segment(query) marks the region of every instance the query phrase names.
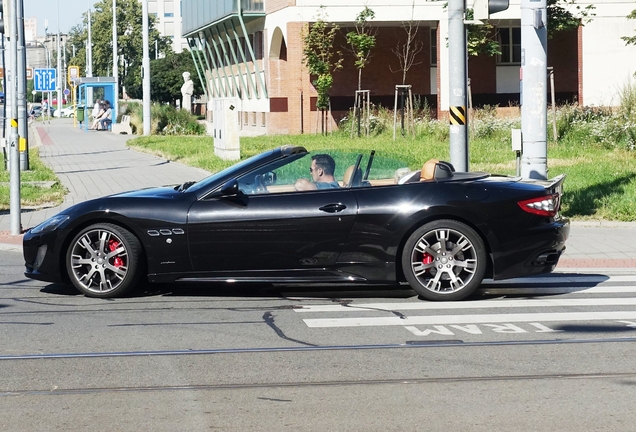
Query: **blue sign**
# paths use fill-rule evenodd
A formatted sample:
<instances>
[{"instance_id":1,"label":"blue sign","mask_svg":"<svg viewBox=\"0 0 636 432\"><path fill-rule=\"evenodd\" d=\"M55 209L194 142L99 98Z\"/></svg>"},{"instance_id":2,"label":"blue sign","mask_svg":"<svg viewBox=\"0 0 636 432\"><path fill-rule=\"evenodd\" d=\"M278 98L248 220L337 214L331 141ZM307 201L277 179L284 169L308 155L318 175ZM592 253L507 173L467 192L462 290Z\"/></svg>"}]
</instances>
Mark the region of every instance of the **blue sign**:
<instances>
[{"instance_id":1,"label":"blue sign","mask_svg":"<svg viewBox=\"0 0 636 432\"><path fill-rule=\"evenodd\" d=\"M56 89L57 76L56 75L56 69L52 68L35 68L34 71L34 90L44 92L55 91Z\"/></svg>"}]
</instances>

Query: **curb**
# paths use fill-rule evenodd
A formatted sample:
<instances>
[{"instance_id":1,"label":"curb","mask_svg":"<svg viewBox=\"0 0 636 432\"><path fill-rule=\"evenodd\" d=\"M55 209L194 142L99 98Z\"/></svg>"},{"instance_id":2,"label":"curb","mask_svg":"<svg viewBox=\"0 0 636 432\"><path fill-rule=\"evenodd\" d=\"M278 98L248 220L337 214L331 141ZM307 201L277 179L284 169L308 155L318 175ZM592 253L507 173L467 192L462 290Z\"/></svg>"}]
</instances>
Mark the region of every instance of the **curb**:
<instances>
[{"instance_id":1,"label":"curb","mask_svg":"<svg viewBox=\"0 0 636 432\"><path fill-rule=\"evenodd\" d=\"M576 227L599 228L623 228L636 229L636 222L607 221L603 220L590 220L572 221L571 219L571 226Z\"/></svg>"}]
</instances>

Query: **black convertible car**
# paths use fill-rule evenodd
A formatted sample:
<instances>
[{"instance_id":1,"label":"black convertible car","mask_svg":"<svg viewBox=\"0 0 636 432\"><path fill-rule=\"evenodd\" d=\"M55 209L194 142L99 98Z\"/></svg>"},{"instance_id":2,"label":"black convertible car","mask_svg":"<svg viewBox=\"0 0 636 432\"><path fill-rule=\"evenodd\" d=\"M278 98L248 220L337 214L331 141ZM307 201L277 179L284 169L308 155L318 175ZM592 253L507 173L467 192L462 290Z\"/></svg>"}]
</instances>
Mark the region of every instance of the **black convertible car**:
<instances>
[{"instance_id":1,"label":"black convertible car","mask_svg":"<svg viewBox=\"0 0 636 432\"><path fill-rule=\"evenodd\" d=\"M50 282L69 282L86 295L96 297L121 296L146 278L151 282L195 281L202 282L332 283L395 284L405 281L426 300L460 300L477 290L483 278L504 279L550 272L555 268L569 233L569 220L559 215L564 175L548 181L530 181L508 176L496 176L483 172L456 173L451 164L431 159L418 171L412 171L399 161L374 155L338 152L308 152L304 147L284 146L250 158L198 182L128 192L80 203L29 230L24 237L25 276ZM300 176L308 189L299 191ZM330 159L336 167L324 165Z\"/></svg>"}]
</instances>

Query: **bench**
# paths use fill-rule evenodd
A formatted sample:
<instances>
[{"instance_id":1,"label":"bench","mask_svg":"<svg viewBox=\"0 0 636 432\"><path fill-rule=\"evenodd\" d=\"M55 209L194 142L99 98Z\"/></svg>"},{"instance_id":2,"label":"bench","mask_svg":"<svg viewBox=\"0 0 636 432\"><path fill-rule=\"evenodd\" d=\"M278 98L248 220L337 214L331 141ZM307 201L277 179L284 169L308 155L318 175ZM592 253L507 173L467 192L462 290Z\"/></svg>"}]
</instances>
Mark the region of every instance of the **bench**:
<instances>
[{"instance_id":1,"label":"bench","mask_svg":"<svg viewBox=\"0 0 636 432\"><path fill-rule=\"evenodd\" d=\"M112 123L111 128L112 132L116 134L123 134L123 133L127 134L132 135L132 129L130 125L130 116L124 114L121 118L121 122L119 123Z\"/></svg>"}]
</instances>

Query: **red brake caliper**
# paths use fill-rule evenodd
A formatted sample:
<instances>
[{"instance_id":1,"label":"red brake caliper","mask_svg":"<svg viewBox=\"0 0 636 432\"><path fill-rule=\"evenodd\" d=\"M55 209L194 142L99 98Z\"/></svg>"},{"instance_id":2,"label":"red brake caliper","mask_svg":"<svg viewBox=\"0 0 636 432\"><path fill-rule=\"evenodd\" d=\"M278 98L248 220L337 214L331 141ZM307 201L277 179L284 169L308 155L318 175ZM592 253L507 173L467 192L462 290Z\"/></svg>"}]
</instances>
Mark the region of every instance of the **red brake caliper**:
<instances>
[{"instance_id":1,"label":"red brake caliper","mask_svg":"<svg viewBox=\"0 0 636 432\"><path fill-rule=\"evenodd\" d=\"M431 264L433 261L433 256L428 253L424 253L422 257L422 263L426 265L429 264Z\"/></svg>"},{"instance_id":2,"label":"red brake caliper","mask_svg":"<svg viewBox=\"0 0 636 432\"><path fill-rule=\"evenodd\" d=\"M113 239L110 239L108 243L108 248L111 253L120 247L120 242L117 241ZM117 268L124 266L125 264L122 258L120 257L115 257L113 261L113 266Z\"/></svg>"}]
</instances>

